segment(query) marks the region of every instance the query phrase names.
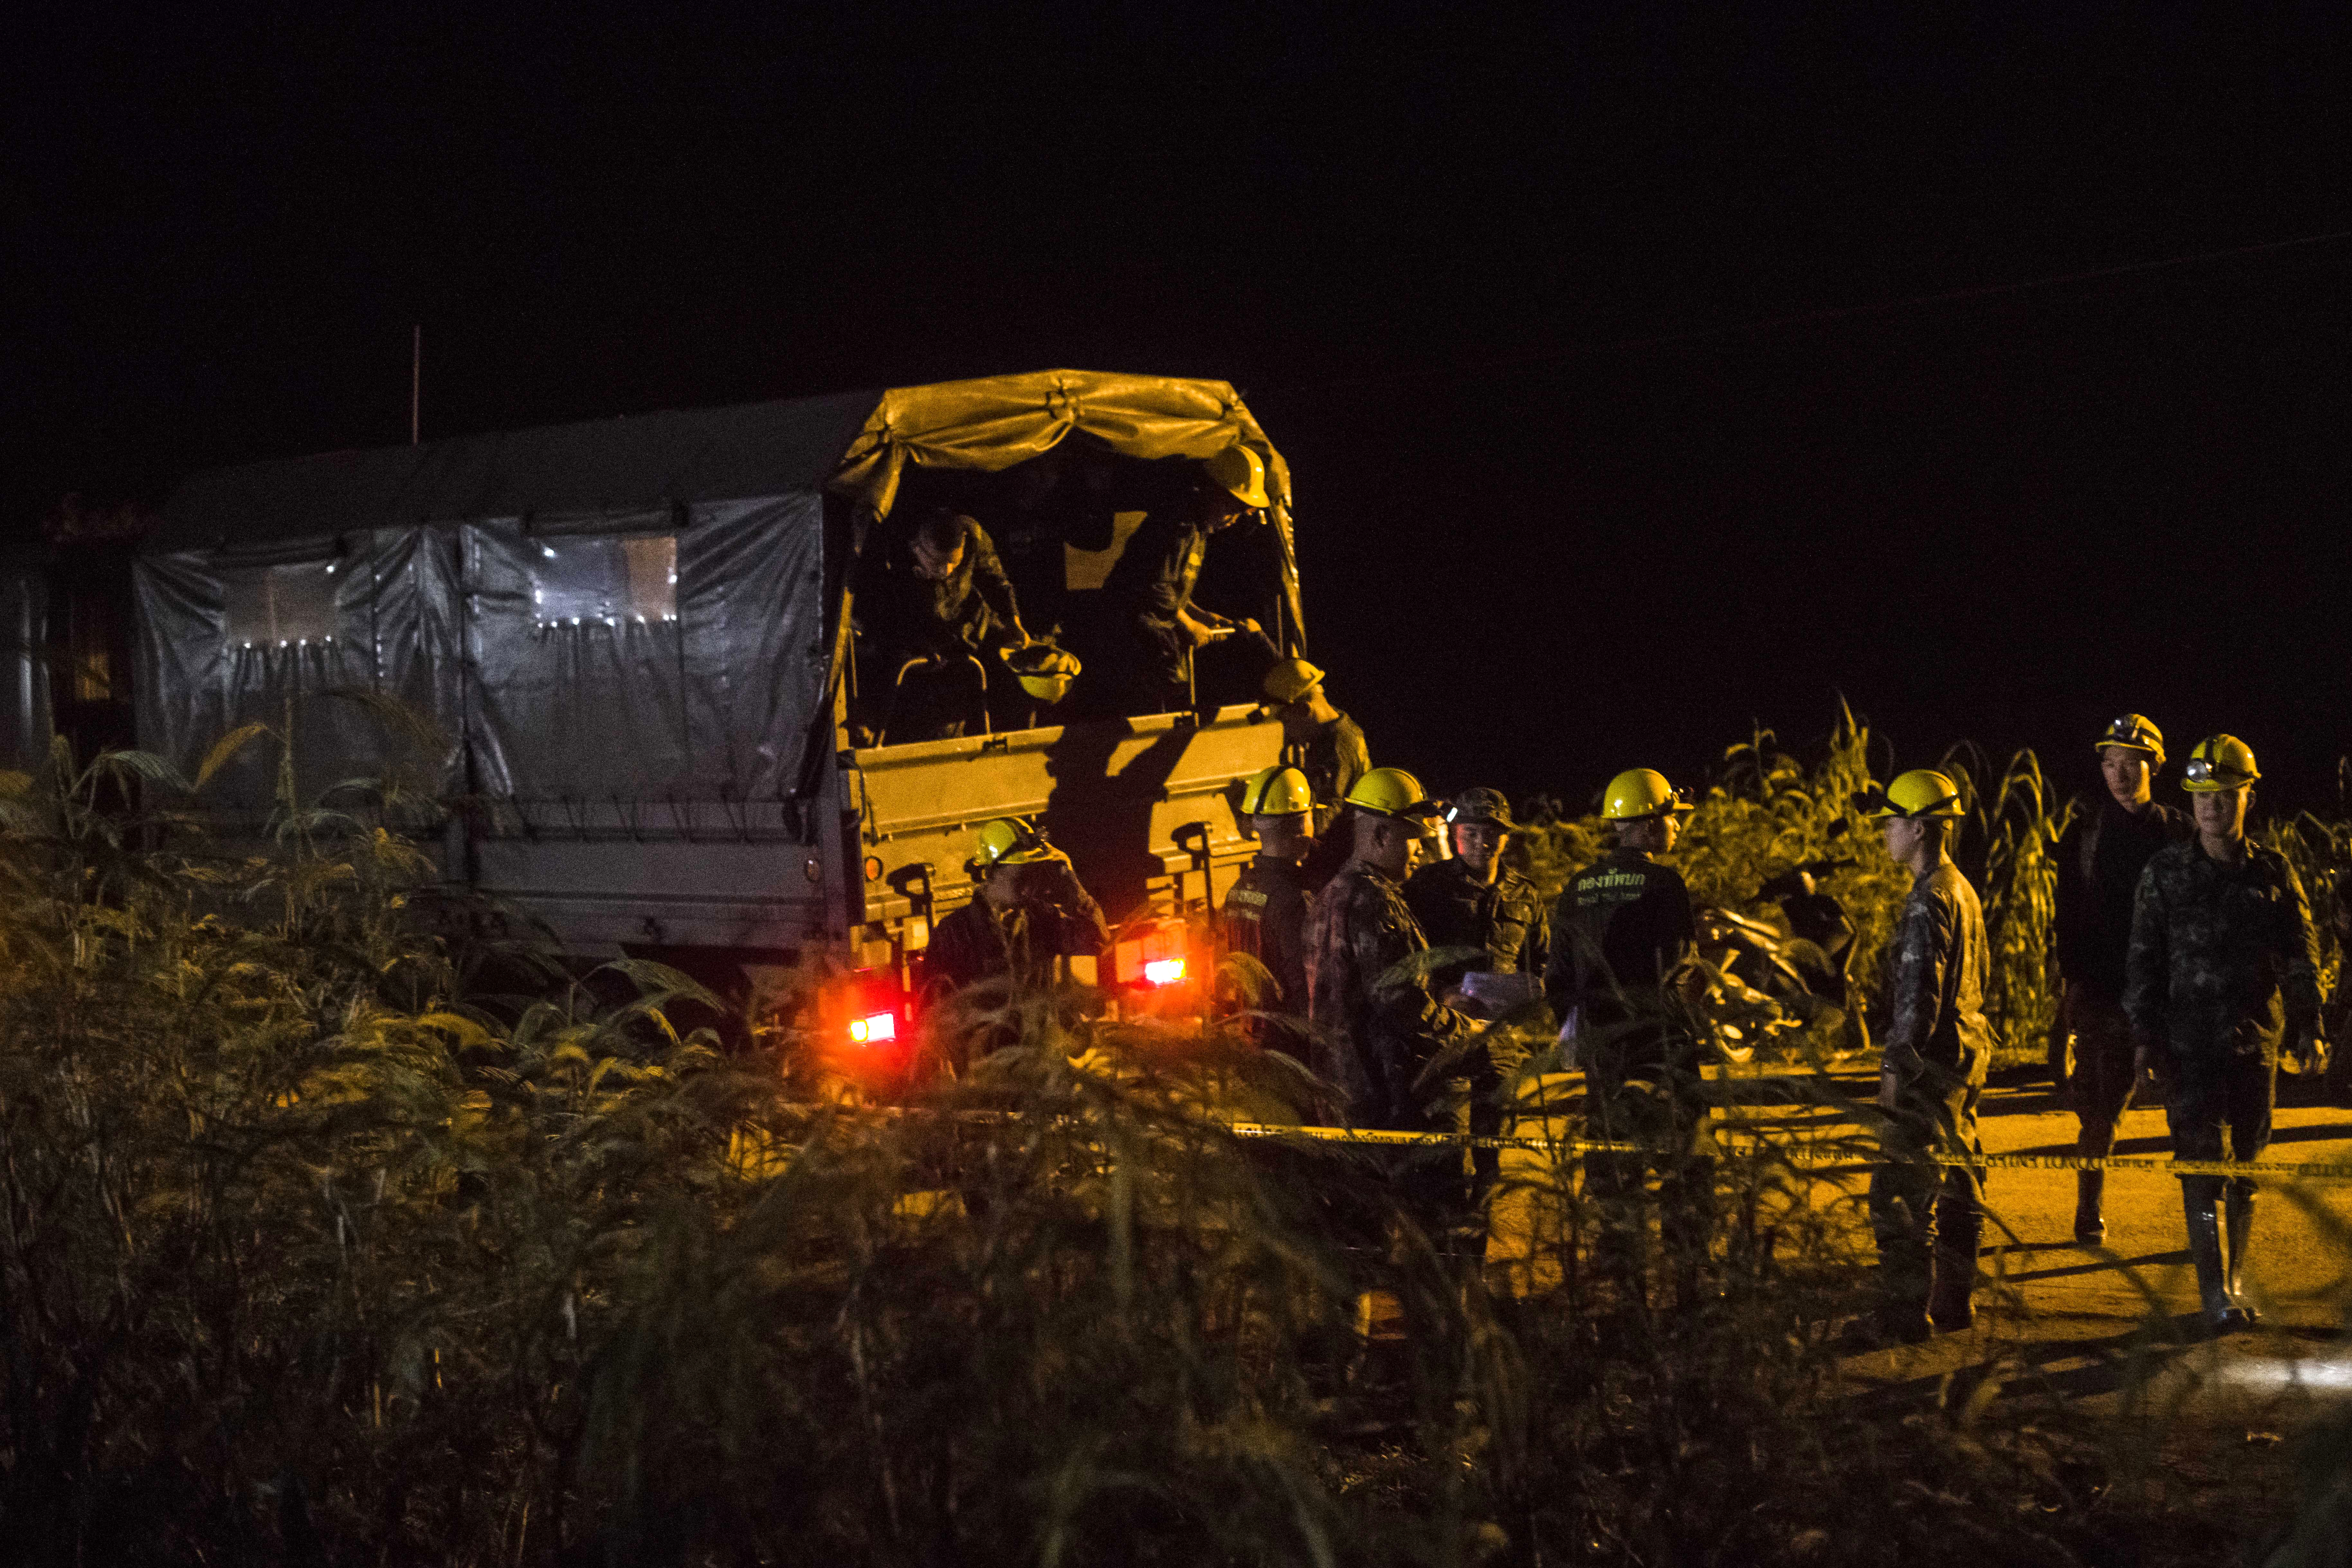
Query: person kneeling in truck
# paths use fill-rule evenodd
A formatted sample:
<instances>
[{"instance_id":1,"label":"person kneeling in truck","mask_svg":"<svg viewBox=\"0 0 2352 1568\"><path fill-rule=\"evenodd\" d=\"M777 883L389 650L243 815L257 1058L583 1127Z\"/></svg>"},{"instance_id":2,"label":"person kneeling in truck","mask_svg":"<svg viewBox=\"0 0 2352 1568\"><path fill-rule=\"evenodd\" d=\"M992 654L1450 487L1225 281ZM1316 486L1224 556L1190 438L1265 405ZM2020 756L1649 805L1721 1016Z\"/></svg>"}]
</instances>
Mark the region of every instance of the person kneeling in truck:
<instances>
[{"instance_id":1,"label":"person kneeling in truck","mask_svg":"<svg viewBox=\"0 0 2352 1568\"><path fill-rule=\"evenodd\" d=\"M877 549L861 582L855 608L864 650L858 720L860 744L901 743L961 736L983 712L989 673L982 651L1024 647L1033 641L1022 624L1014 591L986 531L971 517L940 509L924 514L907 533Z\"/></svg>"},{"instance_id":2,"label":"person kneeling in truck","mask_svg":"<svg viewBox=\"0 0 2352 1568\"><path fill-rule=\"evenodd\" d=\"M976 897L938 922L924 958L928 975L951 991L961 991L984 981L1005 977L1014 990L1038 988L1053 983L1056 958L1098 954L1109 938L1101 907L1082 887L1067 857L1047 842L1041 832L1016 818L1000 818L986 823L979 832L979 852L966 868L979 881Z\"/></svg>"}]
</instances>

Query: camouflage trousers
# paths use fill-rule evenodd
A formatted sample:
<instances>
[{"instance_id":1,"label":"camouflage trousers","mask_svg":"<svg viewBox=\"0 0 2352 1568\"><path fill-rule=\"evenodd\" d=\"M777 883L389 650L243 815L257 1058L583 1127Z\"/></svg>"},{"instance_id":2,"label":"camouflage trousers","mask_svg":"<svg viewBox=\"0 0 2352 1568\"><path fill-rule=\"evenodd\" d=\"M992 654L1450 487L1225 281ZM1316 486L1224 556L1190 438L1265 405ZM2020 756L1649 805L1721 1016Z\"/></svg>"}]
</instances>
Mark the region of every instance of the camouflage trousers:
<instances>
[{"instance_id":1,"label":"camouflage trousers","mask_svg":"<svg viewBox=\"0 0 2352 1568\"><path fill-rule=\"evenodd\" d=\"M1873 1169L1866 1204L1887 1289L1897 1300L1925 1301L1938 1269L1956 1279L1972 1279L1982 1230L1981 1172L1970 1165L1941 1165L1925 1156L1934 1153L1980 1154L1977 1111L1982 1089L1958 1075L1930 1068L1921 1079L1904 1088L1880 1137L1886 1162Z\"/></svg>"},{"instance_id":2,"label":"camouflage trousers","mask_svg":"<svg viewBox=\"0 0 2352 1568\"><path fill-rule=\"evenodd\" d=\"M2167 1110L2176 1158L2197 1160L2258 1160L2271 1141L2276 1071L2275 1061L2253 1055L2195 1060L2176 1058L2176 1081ZM2220 1194L2226 1178L2209 1176L2182 1176L2183 1190L2190 1199L2208 1203ZM2251 1177L2227 1178L2232 1192L2250 1194L2255 1185Z\"/></svg>"}]
</instances>

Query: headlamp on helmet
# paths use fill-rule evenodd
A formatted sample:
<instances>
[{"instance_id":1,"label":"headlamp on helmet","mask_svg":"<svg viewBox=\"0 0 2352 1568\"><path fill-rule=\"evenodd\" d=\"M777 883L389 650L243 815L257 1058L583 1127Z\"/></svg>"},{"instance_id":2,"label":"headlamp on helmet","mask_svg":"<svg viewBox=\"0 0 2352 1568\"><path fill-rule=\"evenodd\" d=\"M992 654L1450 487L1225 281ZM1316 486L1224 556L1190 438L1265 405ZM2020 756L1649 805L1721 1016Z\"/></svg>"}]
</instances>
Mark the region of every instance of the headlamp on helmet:
<instances>
[{"instance_id":1,"label":"headlamp on helmet","mask_svg":"<svg viewBox=\"0 0 2352 1568\"><path fill-rule=\"evenodd\" d=\"M2149 752L2153 764L2161 765L2165 757L2162 733L2153 722L2141 714L2126 713L2111 721L2095 744L2095 752L2113 744Z\"/></svg>"},{"instance_id":2,"label":"headlamp on helmet","mask_svg":"<svg viewBox=\"0 0 2352 1568\"><path fill-rule=\"evenodd\" d=\"M2218 793L2238 789L2254 783L2260 776L2252 750L2244 742L2225 733L2213 735L2199 742L2183 768L2182 788L2192 793Z\"/></svg>"}]
</instances>

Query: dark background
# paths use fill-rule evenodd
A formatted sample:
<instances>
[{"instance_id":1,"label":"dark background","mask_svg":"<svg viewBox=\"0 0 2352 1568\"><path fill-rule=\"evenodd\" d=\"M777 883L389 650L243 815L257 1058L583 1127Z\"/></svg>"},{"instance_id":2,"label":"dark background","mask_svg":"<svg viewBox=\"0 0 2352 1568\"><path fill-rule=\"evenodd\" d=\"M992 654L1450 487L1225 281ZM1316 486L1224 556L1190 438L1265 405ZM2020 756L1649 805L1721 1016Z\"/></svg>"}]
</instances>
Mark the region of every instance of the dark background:
<instances>
[{"instance_id":1,"label":"dark background","mask_svg":"<svg viewBox=\"0 0 2352 1568\"><path fill-rule=\"evenodd\" d=\"M2094 787L2087 741L2116 710L2151 712L2175 744L2226 726L2258 749L2272 804L2332 805L2346 734L2348 241L2214 256L2352 227L2347 38L2287 9L2147 4L2111 6L1558 6L1222 14L1200 5L1010 18L1007 7L505 12L505 22L407 8L249 8L23 21L4 71L8 241L0 252L0 524L29 532L62 492L160 500L185 472L226 462L406 439L410 323L425 327L425 435L1066 365L1222 377L1238 384L1295 471L1312 648L1375 751L1444 789L1480 781L1582 800L1619 767L1647 762L1690 778L1759 722L1810 752L1845 697L1917 765L1957 740L2041 747L2067 783ZM2186 257L2206 260L1954 300L1922 298Z\"/></svg>"}]
</instances>

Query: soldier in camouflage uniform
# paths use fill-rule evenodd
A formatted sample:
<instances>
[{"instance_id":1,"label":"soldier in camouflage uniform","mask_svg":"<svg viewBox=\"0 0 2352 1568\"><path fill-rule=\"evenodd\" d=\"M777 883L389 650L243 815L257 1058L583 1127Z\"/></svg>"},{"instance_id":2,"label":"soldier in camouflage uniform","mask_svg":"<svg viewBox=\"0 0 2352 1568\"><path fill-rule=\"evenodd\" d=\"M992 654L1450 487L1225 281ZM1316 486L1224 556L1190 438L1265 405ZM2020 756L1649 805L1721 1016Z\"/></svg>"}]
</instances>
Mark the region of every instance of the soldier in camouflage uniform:
<instances>
[{"instance_id":1,"label":"soldier in camouflage uniform","mask_svg":"<svg viewBox=\"0 0 2352 1568\"><path fill-rule=\"evenodd\" d=\"M1259 845L1259 853L1229 889L1221 915L1221 930L1227 952L1247 953L1266 966L1278 994L1260 1000L1257 1010L1305 1020L1307 1011L1305 946L1306 924L1310 901L1301 876L1300 862L1314 843L1310 829L1312 799L1305 776L1296 768L1276 765L1254 775L1245 786L1241 807Z\"/></svg>"},{"instance_id":2,"label":"soldier in camouflage uniform","mask_svg":"<svg viewBox=\"0 0 2352 1568\"><path fill-rule=\"evenodd\" d=\"M1426 950L1426 942L1404 898L1402 884L1416 843L1431 835L1426 819L1436 812L1412 774L1384 767L1364 774L1349 795L1354 856L1316 897L1307 927L1307 978L1313 1068L1345 1098L1347 1115L1359 1126L1417 1131L1444 1131L1429 1108L1436 1087L1421 1081L1431 1062L1476 1026L1468 1016L1434 998L1426 973L1393 973ZM1464 1194L1457 1153L1408 1154L1388 1163L1399 1197L1433 1239L1443 1242L1458 1223Z\"/></svg>"},{"instance_id":3,"label":"soldier in camouflage uniform","mask_svg":"<svg viewBox=\"0 0 2352 1568\"><path fill-rule=\"evenodd\" d=\"M1873 1170L1867 1201L1885 1286L1881 1322L1894 1337L1916 1342L1934 1330L1957 1331L1973 1322L1972 1293L1982 1221L1979 1171L1965 1163L1937 1166L1928 1154L1979 1155L1978 1106L1992 1054L1993 1036L1981 1010L1990 956L1978 894L1948 854L1946 836L1961 811L1957 785L1942 773L1914 769L1861 802L1881 826L1888 853L1916 877L1894 939L1888 999L1891 1020L1885 1042L1878 1104L1889 1118L1882 1138L1890 1160Z\"/></svg>"},{"instance_id":4,"label":"soldier in camouflage uniform","mask_svg":"<svg viewBox=\"0 0 2352 1568\"><path fill-rule=\"evenodd\" d=\"M2078 817L2056 847L2055 948L2063 982L2059 1026L2073 1038L2074 1065L2063 1086L2081 1123L2077 1153L2095 1159L2112 1154L2120 1118L2130 1104L2136 1074L2131 1028L2121 1005L2134 901L2142 870L2157 850L2190 834L2186 816L2152 800L2151 777L2164 761L2163 735L2152 722L2137 713L2115 719L2095 745L2108 797ZM2104 1242L2103 1169L2077 1172L2076 1239L2090 1244Z\"/></svg>"},{"instance_id":5,"label":"soldier in camouflage uniform","mask_svg":"<svg viewBox=\"0 0 2352 1568\"><path fill-rule=\"evenodd\" d=\"M1605 793L1602 815L1616 833L1617 847L1570 879L1551 910L1544 988L1567 1041L1587 1074L1587 1131L1601 1140L1644 1143L1647 1153L1593 1152L1586 1157L1587 1190L1602 1202L1608 1222L1601 1233L1603 1267L1632 1282L1643 1277L1648 1220L1640 1205L1649 1171L1658 1173L1660 1226L1680 1265L1685 1295L1696 1295L1711 1231L1715 1170L1706 1152L1706 1109L1701 1090L1700 1038L1689 1008L1695 924L1688 891L1679 874L1652 858L1672 850L1686 806L1664 777L1653 770L1634 768L1615 777Z\"/></svg>"},{"instance_id":6,"label":"soldier in camouflage uniform","mask_svg":"<svg viewBox=\"0 0 2352 1568\"><path fill-rule=\"evenodd\" d=\"M2245 837L2245 818L2258 773L2251 749L2232 736L2216 735L2200 743L2184 770L2183 787L2191 793L2197 838L2162 849L2147 863L2136 898L2125 999L2143 1068L2160 1088L2169 1079L2168 1118L2178 1160L2259 1159L2270 1140L2278 1052L2286 1039L2306 1062L2319 1052L2318 950L2304 889L2285 858ZM2242 1300L2242 1272L2252 1230L2255 1189L2251 1177L2227 1180L2227 1258L2217 1208L2225 1190L2221 1176L2182 1176L2185 1223L2199 1281L2201 1316L2211 1331L2228 1332L2248 1326L2255 1316Z\"/></svg>"},{"instance_id":7,"label":"soldier in camouflage uniform","mask_svg":"<svg viewBox=\"0 0 2352 1568\"><path fill-rule=\"evenodd\" d=\"M1442 997L1481 1018L1503 1018L1538 996L1549 953L1549 928L1533 884L1501 862L1515 823L1501 792L1483 787L1463 791L1453 799L1443 816L1454 857L1421 867L1405 885L1405 898L1433 949L1475 949L1483 956L1445 964L1433 973L1432 986ZM1470 1095L1469 1128L1475 1136L1495 1136L1503 1130L1500 1065L1483 1048L1465 1061ZM1471 1151L1473 1213L1480 1215L1499 1176L1499 1150L1482 1147Z\"/></svg>"}]
</instances>

